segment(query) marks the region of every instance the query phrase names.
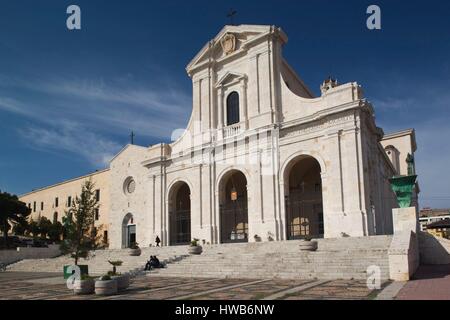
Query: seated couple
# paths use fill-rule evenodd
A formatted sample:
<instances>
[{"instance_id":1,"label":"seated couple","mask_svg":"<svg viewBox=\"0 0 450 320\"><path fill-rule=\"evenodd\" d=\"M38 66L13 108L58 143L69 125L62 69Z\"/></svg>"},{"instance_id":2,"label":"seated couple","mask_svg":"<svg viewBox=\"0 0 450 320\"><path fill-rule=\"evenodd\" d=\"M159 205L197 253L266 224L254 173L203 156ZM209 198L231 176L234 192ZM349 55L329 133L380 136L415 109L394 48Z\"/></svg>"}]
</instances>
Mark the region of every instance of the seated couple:
<instances>
[{"instance_id":1,"label":"seated couple","mask_svg":"<svg viewBox=\"0 0 450 320\"><path fill-rule=\"evenodd\" d=\"M156 256L150 256L150 260L147 261L144 271L148 271L154 268L164 268L164 266L159 260Z\"/></svg>"}]
</instances>

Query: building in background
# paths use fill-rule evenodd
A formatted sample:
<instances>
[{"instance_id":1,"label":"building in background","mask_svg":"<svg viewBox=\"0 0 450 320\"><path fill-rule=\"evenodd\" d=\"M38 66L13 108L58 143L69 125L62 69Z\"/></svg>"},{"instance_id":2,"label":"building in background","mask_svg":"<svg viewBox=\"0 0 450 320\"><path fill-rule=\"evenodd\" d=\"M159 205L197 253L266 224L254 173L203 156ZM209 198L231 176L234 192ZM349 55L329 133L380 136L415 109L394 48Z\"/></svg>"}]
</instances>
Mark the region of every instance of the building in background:
<instances>
[{"instance_id":1,"label":"building in background","mask_svg":"<svg viewBox=\"0 0 450 320\"><path fill-rule=\"evenodd\" d=\"M97 171L93 173L46 187L38 189L20 196L20 200L27 204L31 211L30 219L36 221L43 217L47 217L51 222L58 221L62 223L62 219L71 206L75 198L80 195L83 183L90 179L95 185L95 196L99 204L99 208L95 214L95 226L100 237L103 243L108 244L108 216L110 203L109 192L109 168L101 171Z\"/></svg>"},{"instance_id":2,"label":"building in background","mask_svg":"<svg viewBox=\"0 0 450 320\"><path fill-rule=\"evenodd\" d=\"M447 238L449 237L449 230L448 232L449 227L447 226L450 221L450 209L437 209L425 208L420 211L419 215L419 219L420 227L421 231L426 231L435 235Z\"/></svg>"}]
</instances>

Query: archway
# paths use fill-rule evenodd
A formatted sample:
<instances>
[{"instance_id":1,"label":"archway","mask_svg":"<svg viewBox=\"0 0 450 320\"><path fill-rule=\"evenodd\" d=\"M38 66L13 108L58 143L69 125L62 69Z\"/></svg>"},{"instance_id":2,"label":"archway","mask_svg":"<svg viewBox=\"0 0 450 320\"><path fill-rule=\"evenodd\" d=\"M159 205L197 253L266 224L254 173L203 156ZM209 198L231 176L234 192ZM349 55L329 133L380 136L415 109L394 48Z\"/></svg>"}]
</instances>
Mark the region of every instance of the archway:
<instances>
[{"instance_id":1,"label":"archway","mask_svg":"<svg viewBox=\"0 0 450 320\"><path fill-rule=\"evenodd\" d=\"M247 185L247 180L245 176L242 172L236 170L232 170L223 177L219 187L220 222L221 243L248 242L248 208Z\"/></svg>"},{"instance_id":2,"label":"archway","mask_svg":"<svg viewBox=\"0 0 450 320\"><path fill-rule=\"evenodd\" d=\"M188 184L184 182L177 182L172 188L169 194L169 225L170 245L183 245L188 244L191 240L191 193Z\"/></svg>"},{"instance_id":3,"label":"archway","mask_svg":"<svg viewBox=\"0 0 450 320\"><path fill-rule=\"evenodd\" d=\"M124 218L122 224L122 247L124 248L128 248L136 244L136 224L135 224L133 215L129 212Z\"/></svg>"},{"instance_id":4,"label":"archway","mask_svg":"<svg viewBox=\"0 0 450 320\"><path fill-rule=\"evenodd\" d=\"M321 169L319 162L311 156L301 156L292 160L286 170L285 174L286 188L287 192L285 196L287 240L310 238L320 238L324 236L324 226L323 213L322 192Z\"/></svg>"}]
</instances>

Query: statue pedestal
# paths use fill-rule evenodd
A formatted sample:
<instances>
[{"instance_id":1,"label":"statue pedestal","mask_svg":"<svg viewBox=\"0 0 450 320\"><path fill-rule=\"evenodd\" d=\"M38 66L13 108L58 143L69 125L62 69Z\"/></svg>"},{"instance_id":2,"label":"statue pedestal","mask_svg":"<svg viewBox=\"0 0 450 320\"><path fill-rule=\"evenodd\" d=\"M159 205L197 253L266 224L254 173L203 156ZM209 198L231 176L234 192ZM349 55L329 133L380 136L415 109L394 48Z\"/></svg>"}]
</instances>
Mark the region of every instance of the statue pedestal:
<instances>
[{"instance_id":1,"label":"statue pedestal","mask_svg":"<svg viewBox=\"0 0 450 320\"><path fill-rule=\"evenodd\" d=\"M393 216L393 220L394 234L404 231L412 231L416 234L419 230L419 226L418 215L417 211L415 207L409 207L405 208L396 208L392 209Z\"/></svg>"},{"instance_id":2,"label":"statue pedestal","mask_svg":"<svg viewBox=\"0 0 450 320\"><path fill-rule=\"evenodd\" d=\"M419 253L418 236L417 236L419 228L418 218L418 214L415 207L407 207L405 208L396 208L392 210L393 216L394 235L388 252L389 258L390 279L396 281L408 281L417 269L419 265Z\"/></svg>"}]
</instances>

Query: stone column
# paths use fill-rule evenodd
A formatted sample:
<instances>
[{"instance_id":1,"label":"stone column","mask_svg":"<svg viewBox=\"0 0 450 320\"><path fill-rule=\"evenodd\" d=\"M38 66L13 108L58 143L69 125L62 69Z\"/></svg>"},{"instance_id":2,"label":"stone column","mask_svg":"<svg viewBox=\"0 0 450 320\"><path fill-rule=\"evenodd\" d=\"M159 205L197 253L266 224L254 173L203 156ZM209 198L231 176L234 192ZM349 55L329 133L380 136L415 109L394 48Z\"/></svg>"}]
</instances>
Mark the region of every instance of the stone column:
<instances>
[{"instance_id":1,"label":"stone column","mask_svg":"<svg viewBox=\"0 0 450 320\"><path fill-rule=\"evenodd\" d=\"M223 104L224 96L223 87L219 87L218 90L218 113L218 125L217 129L221 129L220 130L223 128L224 118Z\"/></svg>"},{"instance_id":2,"label":"stone column","mask_svg":"<svg viewBox=\"0 0 450 320\"><path fill-rule=\"evenodd\" d=\"M247 118L248 114L247 105L247 89L246 80L245 78L241 80L240 86L242 97L242 104L240 110L240 118L241 116L240 122L243 123L243 128L241 129L246 130L247 128Z\"/></svg>"}]
</instances>

